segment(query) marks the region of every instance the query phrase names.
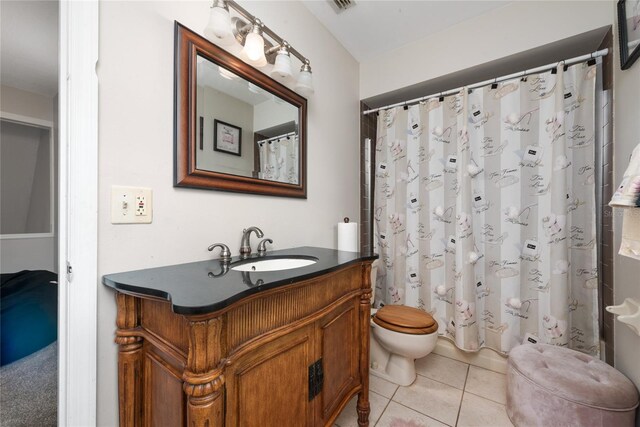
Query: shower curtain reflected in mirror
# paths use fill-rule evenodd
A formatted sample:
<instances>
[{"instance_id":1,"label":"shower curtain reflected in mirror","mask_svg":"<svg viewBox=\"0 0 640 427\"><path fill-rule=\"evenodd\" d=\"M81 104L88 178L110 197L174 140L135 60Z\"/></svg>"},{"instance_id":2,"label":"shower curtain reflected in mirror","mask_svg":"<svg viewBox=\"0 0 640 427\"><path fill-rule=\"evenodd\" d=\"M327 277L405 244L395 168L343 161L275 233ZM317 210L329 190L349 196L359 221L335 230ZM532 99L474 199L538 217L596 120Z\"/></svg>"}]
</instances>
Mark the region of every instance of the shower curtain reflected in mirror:
<instances>
[{"instance_id":1,"label":"shower curtain reflected in mirror","mask_svg":"<svg viewBox=\"0 0 640 427\"><path fill-rule=\"evenodd\" d=\"M298 184L299 168L299 147L297 134L277 139L271 139L263 141L258 141L258 149L260 160L260 170L258 177L263 179L293 184Z\"/></svg>"},{"instance_id":2,"label":"shower curtain reflected in mirror","mask_svg":"<svg viewBox=\"0 0 640 427\"><path fill-rule=\"evenodd\" d=\"M375 218L377 250L381 255L376 294L385 304L404 304L426 310L438 320L440 334L453 340L459 348L473 352L485 346L505 354L529 334L546 343L568 347L595 355L599 352L594 170L596 66L584 63L489 86L403 108L381 111L378 117L376 149Z\"/></svg>"}]
</instances>

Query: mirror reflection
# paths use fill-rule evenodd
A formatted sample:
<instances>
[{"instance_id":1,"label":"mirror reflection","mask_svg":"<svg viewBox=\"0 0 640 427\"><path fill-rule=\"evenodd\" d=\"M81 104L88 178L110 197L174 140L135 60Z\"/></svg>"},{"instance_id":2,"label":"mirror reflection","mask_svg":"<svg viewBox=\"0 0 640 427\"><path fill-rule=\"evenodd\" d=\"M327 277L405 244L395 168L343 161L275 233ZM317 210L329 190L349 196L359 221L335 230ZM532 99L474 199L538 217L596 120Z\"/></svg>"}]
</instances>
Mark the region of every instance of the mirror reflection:
<instances>
[{"instance_id":1,"label":"mirror reflection","mask_svg":"<svg viewBox=\"0 0 640 427\"><path fill-rule=\"evenodd\" d=\"M299 115L298 108L228 70L199 55L197 59L196 120L196 169L293 184L300 184L300 162L298 134L299 128Z\"/></svg>"}]
</instances>

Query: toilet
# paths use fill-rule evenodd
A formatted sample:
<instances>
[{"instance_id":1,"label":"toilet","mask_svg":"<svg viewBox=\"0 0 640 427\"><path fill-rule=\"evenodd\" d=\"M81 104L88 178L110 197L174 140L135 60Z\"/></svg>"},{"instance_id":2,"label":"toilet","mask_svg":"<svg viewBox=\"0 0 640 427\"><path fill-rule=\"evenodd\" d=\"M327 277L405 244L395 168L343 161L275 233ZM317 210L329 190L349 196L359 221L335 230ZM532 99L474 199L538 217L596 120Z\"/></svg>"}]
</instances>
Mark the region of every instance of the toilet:
<instances>
[{"instance_id":1,"label":"toilet","mask_svg":"<svg viewBox=\"0 0 640 427\"><path fill-rule=\"evenodd\" d=\"M417 308L397 305L388 305L378 309L371 309L370 344L370 373L374 375L402 386L408 386L416 380L415 359L427 356L435 347L438 336L438 325L431 315ZM372 266L372 303L374 299L377 264L377 259Z\"/></svg>"}]
</instances>

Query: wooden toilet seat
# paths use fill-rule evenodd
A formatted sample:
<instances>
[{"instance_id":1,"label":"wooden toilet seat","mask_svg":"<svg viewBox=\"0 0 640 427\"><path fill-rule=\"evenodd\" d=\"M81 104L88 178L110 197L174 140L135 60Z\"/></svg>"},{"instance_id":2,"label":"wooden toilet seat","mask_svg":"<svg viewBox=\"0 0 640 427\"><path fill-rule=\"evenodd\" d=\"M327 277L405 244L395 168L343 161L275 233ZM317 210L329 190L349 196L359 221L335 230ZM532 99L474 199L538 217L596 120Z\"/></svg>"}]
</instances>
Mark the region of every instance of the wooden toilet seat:
<instances>
[{"instance_id":1,"label":"wooden toilet seat","mask_svg":"<svg viewBox=\"0 0 640 427\"><path fill-rule=\"evenodd\" d=\"M436 332L438 329L438 325L431 315L419 309L412 307L397 305L386 305L377 311L373 318L374 323L386 329L397 332L416 335L429 334Z\"/></svg>"}]
</instances>

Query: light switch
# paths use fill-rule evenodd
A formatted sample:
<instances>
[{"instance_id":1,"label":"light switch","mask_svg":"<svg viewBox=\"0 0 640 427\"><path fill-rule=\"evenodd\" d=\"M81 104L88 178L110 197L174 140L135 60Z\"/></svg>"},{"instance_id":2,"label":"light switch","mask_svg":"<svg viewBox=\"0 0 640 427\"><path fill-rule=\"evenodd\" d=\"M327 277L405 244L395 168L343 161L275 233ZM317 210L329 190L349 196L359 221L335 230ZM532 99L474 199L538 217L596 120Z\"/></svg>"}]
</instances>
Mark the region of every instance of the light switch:
<instances>
[{"instance_id":1,"label":"light switch","mask_svg":"<svg viewBox=\"0 0 640 427\"><path fill-rule=\"evenodd\" d=\"M111 195L111 220L112 224L147 224L152 222L152 190L147 188L120 186L112 186Z\"/></svg>"}]
</instances>

